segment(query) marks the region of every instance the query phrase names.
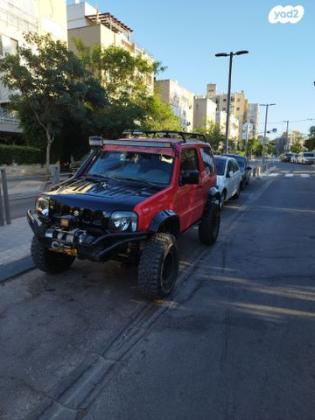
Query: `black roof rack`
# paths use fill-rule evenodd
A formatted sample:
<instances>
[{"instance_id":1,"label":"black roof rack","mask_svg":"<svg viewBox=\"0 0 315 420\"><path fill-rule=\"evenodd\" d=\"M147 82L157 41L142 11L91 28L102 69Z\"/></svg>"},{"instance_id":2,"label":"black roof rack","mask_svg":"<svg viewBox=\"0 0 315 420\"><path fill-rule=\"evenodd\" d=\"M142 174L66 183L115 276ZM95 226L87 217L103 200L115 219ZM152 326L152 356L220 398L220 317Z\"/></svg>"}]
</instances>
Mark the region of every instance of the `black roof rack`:
<instances>
[{"instance_id":1,"label":"black roof rack","mask_svg":"<svg viewBox=\"0 0 315 420\"><path fill-rule=\"evenodd\" d=\"M185 142L190 139L198 139L204 141L206 141L206 137L204 134L191 132L187 132L172 130L146 130L136 129L133 129L129 130L125 130L123 133L124 136L136 136L145 135L146 137L165 138L173 138L177 136L178 137L183 141Z\"/></svg>"}]
</instances>

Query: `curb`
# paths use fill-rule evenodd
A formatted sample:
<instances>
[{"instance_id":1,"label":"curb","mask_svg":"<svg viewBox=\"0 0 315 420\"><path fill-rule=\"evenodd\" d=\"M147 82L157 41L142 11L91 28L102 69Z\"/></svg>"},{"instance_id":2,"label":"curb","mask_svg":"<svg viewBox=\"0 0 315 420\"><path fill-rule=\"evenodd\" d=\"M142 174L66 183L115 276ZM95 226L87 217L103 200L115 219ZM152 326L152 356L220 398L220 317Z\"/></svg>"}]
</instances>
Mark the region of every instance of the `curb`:
<instances>
[{"instance_id":1,"label":"curb","mask_svg":"<svg viewBox=\"0 0 315 420\"><path fill-rule=\"evenodd\" d=\"M31 270L35 267L32 260L31 256L26 256L18 260L13 261L0 267L1 267L0 279L0 283L3 283L27 272Z\"/></svg>"}]
</instances>

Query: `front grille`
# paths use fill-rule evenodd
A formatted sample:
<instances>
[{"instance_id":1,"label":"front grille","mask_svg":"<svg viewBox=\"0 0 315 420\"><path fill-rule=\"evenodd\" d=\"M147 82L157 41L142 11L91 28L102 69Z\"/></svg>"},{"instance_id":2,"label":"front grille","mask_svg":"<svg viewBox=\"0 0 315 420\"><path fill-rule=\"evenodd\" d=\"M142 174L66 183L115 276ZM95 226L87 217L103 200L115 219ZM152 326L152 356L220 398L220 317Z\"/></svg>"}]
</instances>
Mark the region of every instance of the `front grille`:
<instances>
[{"instance_id":1,"label":"front grille","mask_svg":"<svg viewBox=\"0 0 315 420\"><path fill-rule=\"evenodd\" d=\"M60 220L61 216L73 216L76 218L78 227L86 228L87 227L97 227L107 229L108 225L109 219L103 215L102 211L98 210L94 210L76 207L71 206L52 201L50 204L50 216L56 221Z\"/></svg>"}]
</instances>

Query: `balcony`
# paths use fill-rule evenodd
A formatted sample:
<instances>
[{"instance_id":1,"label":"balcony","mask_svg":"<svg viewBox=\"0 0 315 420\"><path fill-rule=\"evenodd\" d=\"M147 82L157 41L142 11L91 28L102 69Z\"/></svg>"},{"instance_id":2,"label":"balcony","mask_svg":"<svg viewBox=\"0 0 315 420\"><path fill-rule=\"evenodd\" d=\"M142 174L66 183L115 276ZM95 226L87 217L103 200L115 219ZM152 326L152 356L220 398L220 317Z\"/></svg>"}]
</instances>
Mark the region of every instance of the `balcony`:
<instances>
[{"instance_id":1,"label":"balcony","mask_svg":"<svg viewBox=\"0 0 315 420\"><path fill-rule=\"evenodd\" d=\"M8 115L0 115L0 132L18 133L22 133L22 129L20 126L19 120L16 118L12 116Z\"/></svg>"}]
</instances>

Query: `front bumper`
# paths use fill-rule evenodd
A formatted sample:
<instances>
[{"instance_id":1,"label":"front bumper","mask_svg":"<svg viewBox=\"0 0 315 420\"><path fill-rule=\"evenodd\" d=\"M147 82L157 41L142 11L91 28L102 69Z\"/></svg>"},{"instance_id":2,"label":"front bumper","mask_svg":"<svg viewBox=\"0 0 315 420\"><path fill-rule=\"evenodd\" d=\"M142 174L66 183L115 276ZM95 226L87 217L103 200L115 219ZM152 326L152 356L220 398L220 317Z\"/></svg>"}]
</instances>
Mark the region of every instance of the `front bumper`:
<instances>
[{"instance_id":1,"label":"front bumper","mask_svg":"<svg viewBox=\"0 0 315 420\"><path fill-rule=\"evenodd\" d=\"M94 261L104 261L109 259L114 255L126 249L130 243L140 242L147 239L150 234L141 232L130 232L106 233L100 236L95 236L80 228L76 228L69 230L64 230L58 227L49 227L42 223L36 214L29 210L27 211L27 220L36 237L44 243L49 250L75 256L82 259L88 259Z\"/></svg>"}]
</instances>

